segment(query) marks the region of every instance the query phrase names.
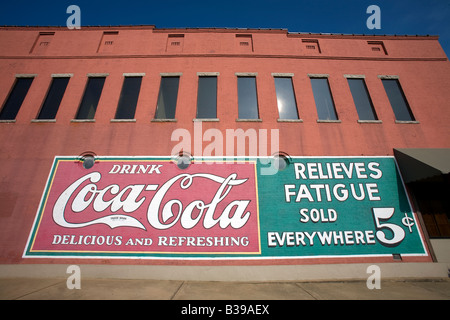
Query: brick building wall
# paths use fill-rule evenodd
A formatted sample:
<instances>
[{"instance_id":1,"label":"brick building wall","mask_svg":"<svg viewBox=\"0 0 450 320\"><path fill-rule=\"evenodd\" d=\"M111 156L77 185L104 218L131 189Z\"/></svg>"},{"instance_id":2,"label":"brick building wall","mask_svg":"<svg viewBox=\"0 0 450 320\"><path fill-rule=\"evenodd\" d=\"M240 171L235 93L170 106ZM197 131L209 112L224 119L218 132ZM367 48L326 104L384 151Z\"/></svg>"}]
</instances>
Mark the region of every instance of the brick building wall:
<instances>
[{"instance_id":1,"label":"brick building wall","mask_svg":"<svg viewBox=\"0 0 450 320\"><path fill-rule=\"evenodd\" d=\"M173 130L183 127L193 133L196 115L199 75L214 73L217 77L217 121L201 121L203 131L214 127L225 134L226 129L279 129L279 151L291 156L393 156L393 148L450 148L450 90L450 64L436 36L380 36L289 33L284 30L203 29L158 29L151 26L130 27L85 27L77 31L48 27L0 27L0 101L5 102L17 78L32 77L33 82L15 119L0 121L1 170L0 200L1 204L0 263L23 263L22 254L55 156L76 156L88 152L103 156L170 156L175 143L170 140ZM168 75L179 75L179 87L174 121L154 121L161 78ZM255 76L259 116L258 121L238 121L238 76L244 74ZM135 115L131 121L113 121L125 76L140 75L142 79ZM106 78L93 121L74 121L89 77L101 75ZM274 79L278 76L292 78L299 120L285 121L279 117ZM327 78L332 96L338 121L319 121L310 79L317 77ZM347 80L353 77L364 80L379 121L360 121ZM55 118L48 121L36 121L52 80L63 76L70 78ZM414 121L397 121L382 82L388 78L398 80L414 117Z\"/></svg>"}]
</instances>

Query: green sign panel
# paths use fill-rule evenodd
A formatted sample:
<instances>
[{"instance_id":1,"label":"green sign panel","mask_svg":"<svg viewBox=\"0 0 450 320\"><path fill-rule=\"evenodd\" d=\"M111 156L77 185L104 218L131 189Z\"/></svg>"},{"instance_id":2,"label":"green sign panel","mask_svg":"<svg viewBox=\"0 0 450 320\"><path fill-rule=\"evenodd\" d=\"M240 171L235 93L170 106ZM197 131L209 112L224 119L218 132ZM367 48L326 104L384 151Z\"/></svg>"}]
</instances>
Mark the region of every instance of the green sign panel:
<instances>
[{"instance_id":1,"label":"green sign panel","mask_svg":"<svg viewBox=\"0 0 450 320\"><path fill-rule=\"evenodd\" d=\"M415 215L412 210L394 160L390 157L362 158L294 158L286 169L273 175L258 175L258 182L262 243L262 255L278 257L309 257L376 256L397 254L418 256L427 255Z\"/></svg>"}]
</instances>

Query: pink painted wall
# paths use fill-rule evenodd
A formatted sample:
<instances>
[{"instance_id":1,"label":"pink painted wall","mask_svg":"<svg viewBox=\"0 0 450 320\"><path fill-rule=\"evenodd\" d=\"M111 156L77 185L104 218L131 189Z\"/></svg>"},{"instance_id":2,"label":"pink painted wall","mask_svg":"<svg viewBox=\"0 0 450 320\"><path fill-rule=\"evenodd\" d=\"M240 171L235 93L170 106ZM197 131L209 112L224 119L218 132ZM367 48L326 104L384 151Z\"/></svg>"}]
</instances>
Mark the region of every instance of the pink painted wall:
<instances>
[{"instance_id":1,"label":"pink painted wall","mask_svg":"<svg viewBox=\"0 0 450 320\"><path fill-rule=\"evenodd\" d=\"M24 263L21 257L55 155L79 155L89 150L103 156L169 155L175 143L169 140L174 129L183 128L193 131L196 112L198 72L218 72L217 114L219 122L202 122L203 129L218 128L225 134L225 129L279 129L281 151L293 156L364 156L393 155L393 148L450 148L450 64L436 37L408 36L354 36L303 34L291 34L284 30L182 29L168 30L149 27L85 27L78 31L61 28L0 27L0 102L5 101L18 74L37 74L14 123L0 122L0 204L0 263ZM237 72L255 72L261 122L238 122ZM112 123L123 83L123 73L144 73L134 123ZM159 73L181 73L175 122L151 122L155 113L161 77ZM94 123L73 123L87 80L87 73L108 73ZM301 122L279 122L273 73L291 73ZM327 74L340 123L317 123L317 114L309 74ZM357 123L358 115L344 74L363 75L377 114L382 123ZM31 123L37 116L51 82L51 74L72 74L54 123ZM397 75L417 123L397 124L379 75ZM114 44L101 53L105 31L118 31L117 35L106 35ZM372 51L369 41L382 41L388 53ZM322 53L306 48L306 40L317 39ZM171 48L170 40L183 39L181 48ZM38 39L40 32L55 32L52 36L41 35L42 39ZM50 38L48 45L40 49L40 42ZM239 45L251 36L250 46ZM184 35L180 38L168 38L169 34Z\"/></svg>"}]
</instances>

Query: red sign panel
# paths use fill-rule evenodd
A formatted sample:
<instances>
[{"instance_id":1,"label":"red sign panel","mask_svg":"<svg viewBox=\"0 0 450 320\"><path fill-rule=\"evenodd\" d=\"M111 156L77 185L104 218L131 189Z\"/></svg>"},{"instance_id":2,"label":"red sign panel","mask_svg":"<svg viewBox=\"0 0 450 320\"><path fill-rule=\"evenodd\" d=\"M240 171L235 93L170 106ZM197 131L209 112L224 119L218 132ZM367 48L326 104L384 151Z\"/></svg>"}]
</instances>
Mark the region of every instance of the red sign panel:
<instances>
[{"instance_id":1,"label":"red sign panel","mask_svg":"<svg viewBox=\"0 0 450 320\"><path fill-rule=\"evenodd\" d=\"M26 251L25 256L121 255L146 256L190 254L259 254L260 250L256 165L253 161L237 164L195 162L183 171L171 160L121 159L103 158L90 169L86 169L73 159L56 158Z\"/></svg>"}]
</instances>

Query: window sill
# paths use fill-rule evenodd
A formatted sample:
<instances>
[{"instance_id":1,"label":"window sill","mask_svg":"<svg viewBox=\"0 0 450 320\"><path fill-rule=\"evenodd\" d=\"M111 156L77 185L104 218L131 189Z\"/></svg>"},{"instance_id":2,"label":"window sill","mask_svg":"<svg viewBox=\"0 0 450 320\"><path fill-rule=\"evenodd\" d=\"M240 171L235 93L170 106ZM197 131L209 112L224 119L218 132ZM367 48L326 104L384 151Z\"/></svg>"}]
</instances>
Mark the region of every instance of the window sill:
<instances>
[{"instance_id":1,"label":"window sill","mask_svg":"<svg viewBox=\"0 0 450 320\"><path fill-rule=\"evenodd\" d=\"M219 122L219 119L217 118L195 118L194 117L193 122Z\"/></svg>"},{"instance_id":2,"label":"window sill","mask_svg":"<svg viewBox=\"0 0 450 320\"><path fill-rule=\"evenodd\" d=\"M358 123L367 124L365 123L372 124L377 124L382 123L382 120L357 120Z\"/></svg>"},{"instance_id":3,"label":"window sill","mask_svg":"<svg viewBox=\"0 0 450 320\"><path fill-rule=\"evenodd\" d=\"M136 119L111 119L110 122L113 123L135 123L136 121Z\"/></svg>"},{"instance_id":4,"label":"window sill","mask_svg":"<svg viewBox=\"0 0 450 320\"><path fill-rule=\"evenodd\" d=\"M177 122L177 119L152 119L151 122Z\"/></svg>"},{"instance_id":5,"label":"window sill","mask_svg":"<svg viewBox=\"0 0 450 320\"><path fill-rule=\"evenodd\" d=\"M303 123L303 120L301 119L277 119L277 122L281 122L296 123Z\"/></svg>"},{"instance_id":6,"label":"window sill","mask_svg":"<svg viewBox=\"0 0 450 320\"><path fill-rule=\"evenodd\" d=\"M395 120L395 123L398 124L418 124L421 122L417 121L407 121Z\"/></svg>"},{"instance_id":7,"label":"window sill","mask_svg":"<svg viewBox=\"0 0 450 320\"><path fill-rule=\"evenodd\" d=\"M238 119L240 118L236 119L236 122L262 122L262 119Z\"/></svg>"},{"instance_id":8,"label":"window sill","mask_svg":"<svg viewBox=\"0 0 450 320\"><path fill-rule=\"evenodd\" d=\"M17 121L15 120L0 120L0 123L14 123Z\"/></svg>"},{"instance_id":9,"label":"window sill","mask_svg":"<svg viewBox=\"0 0 450 320\"><path fill-rule=\"evenodd\" d=\"M341 120L321 120L319 119L318 118L317 123L341 123Z\"/></svg>"},{"instance_id":10,"label":"window sill","mask_svg":"<svg viewBox=\"0 0 450 320\"><path fill-rule=\"evenodd\" d=\"M32 118L31 123L56 123L56 119L33 119Z\"/></svg>"},{"instance_id":11,"label":"window sill","mask_svg":"<svg viewBox=\"0 0 450 320\"><path fill-rule=\"evenodd\" d=\"M97 121L94 119L72 119L71 122L74 123L94 123Z\"/></svg>"}]
</instances>

